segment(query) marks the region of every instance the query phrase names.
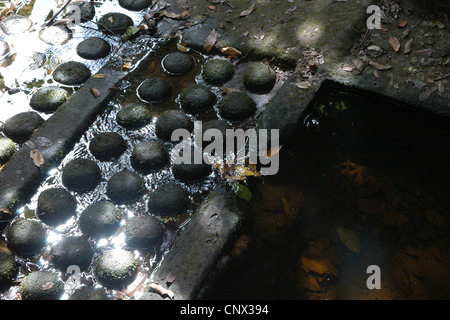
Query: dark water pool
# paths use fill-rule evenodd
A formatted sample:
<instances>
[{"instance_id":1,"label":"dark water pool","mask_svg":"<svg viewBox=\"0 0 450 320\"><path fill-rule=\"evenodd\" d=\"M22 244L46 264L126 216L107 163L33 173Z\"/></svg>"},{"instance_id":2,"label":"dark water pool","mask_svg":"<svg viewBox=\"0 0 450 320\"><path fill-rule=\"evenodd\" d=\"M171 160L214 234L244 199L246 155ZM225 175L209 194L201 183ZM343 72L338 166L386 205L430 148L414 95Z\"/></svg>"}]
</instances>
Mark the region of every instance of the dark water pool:
<instances>
[{"instance_id":1,"label":"dark water pool","mask_svg":"<svg viewBox=\"0 0 450 320\"><path fill-rule=\"evenodd\" d=\"M367 93L357 94L350 90L332 83L325 83L305 113L302 123L290 144L283 146L280 152L280 172L275 176L268 176L261 180L253 180L250 187L253 194L250 210L251 219L248 228L235 244L227 260L231 267L205 295L207 299L447 299L450 295L450 173L448 166L450 159L450 123ZM379 266L380 289L369 289L366 282L373 272L368 273L368 266Z\"/></svg>"}]
</instances>

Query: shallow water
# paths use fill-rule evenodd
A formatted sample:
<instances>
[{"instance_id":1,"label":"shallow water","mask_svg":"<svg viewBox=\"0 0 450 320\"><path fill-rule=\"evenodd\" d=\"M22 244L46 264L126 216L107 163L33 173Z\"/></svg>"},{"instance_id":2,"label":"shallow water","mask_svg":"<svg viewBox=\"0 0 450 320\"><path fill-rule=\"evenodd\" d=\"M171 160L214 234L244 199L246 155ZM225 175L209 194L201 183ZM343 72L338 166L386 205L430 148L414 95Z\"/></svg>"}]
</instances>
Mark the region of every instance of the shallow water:
<instances>
[{"instance_id":1,"label":"shallow water","mask_svg":"<svg viewBox=\"0 0 450 320\"><path fill-rule=\"evenodd\" d=\"M448 196L450 191L449 146L450 128L448 122L436 119L429 115L405 109L400 105L368 95L358 96L339 87L319 91L315 101L308 109L293 142L282 147L280 154L280 172L275 176L253 181L250 185L253 195L250 211L251 222L226 259L231 267L205 296L205 299L428 299L448 299L450 295L450 202ZM381 275L381 289L367 289L368 267L373 265L379 266ZM342 238L337 231L343 227L347 236ZM352 251L357 241L360 247L359 252ZM350 231L357 237L348 242Z\"/></svg>"}]
</instances>

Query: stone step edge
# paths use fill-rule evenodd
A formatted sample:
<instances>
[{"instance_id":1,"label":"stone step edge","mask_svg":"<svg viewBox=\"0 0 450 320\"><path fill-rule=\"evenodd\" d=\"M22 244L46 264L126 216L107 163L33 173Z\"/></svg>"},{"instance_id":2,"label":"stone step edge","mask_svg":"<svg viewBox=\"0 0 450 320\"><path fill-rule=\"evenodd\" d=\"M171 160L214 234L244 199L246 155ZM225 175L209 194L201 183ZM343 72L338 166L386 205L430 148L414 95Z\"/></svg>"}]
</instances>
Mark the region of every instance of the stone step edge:
<instances>
[{"instance_id":1,"label":"stone step edge","mask_svg":"<svg viewBox=\"0 0 450 320\"><path fill-rule=\"evenodd\" d=\"M40 183L44 181L49 170L59 165L63 158L72 148L115 94L115 89L121 80L130 73L115 69L109 63L99 69L98 74L105 74L103 78L92 77L67 100L21 147L6 164L0 172L0 208L7 208L11 213L21 205L25 204L29 199L30 194L36 191ZM45 163L38 168L32 161L30 153L34 148L41 153ZM94 95L92 88L97 89L99 96Z\"/></svg>"}]
</instances>

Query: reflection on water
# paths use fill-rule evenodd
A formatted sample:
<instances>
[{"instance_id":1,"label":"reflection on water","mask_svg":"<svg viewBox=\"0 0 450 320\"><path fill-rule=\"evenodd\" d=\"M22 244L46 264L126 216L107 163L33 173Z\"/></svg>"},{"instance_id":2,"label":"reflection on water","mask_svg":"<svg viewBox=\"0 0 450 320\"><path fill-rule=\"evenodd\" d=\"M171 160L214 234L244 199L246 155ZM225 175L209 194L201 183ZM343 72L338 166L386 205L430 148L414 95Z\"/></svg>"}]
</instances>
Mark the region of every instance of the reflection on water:
<instances>
[{"instance_id":1,"label":"reflection on water","mask_svg":"<svg viewBox=\"0 0 450 320\"><path fill-rule=\"evenodd\" d=\"M333 87L327 90L321 90L313 104L308 110L293 140L280 151L280 171L278 175L254 182L251 186L253 197L249 214L251 222L241 238L235 244L228 258L230 269L204 297L215 299L448 299L450 295L450 201L448 195L450 191L450 147L448 143L450 128L448 123L417 112L407 110L391 102L368 96L357 96ZM379 265L381 274L381 289L367 289L368 266Z\"/></svg>"}]
</instances>

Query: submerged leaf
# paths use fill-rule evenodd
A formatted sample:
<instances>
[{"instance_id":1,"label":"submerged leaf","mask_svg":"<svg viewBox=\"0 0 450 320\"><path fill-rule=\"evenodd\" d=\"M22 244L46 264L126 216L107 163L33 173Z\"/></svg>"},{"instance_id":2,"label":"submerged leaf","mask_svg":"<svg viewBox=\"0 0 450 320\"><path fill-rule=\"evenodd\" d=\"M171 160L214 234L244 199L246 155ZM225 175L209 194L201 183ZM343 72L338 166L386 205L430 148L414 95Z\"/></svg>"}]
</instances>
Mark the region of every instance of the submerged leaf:
<instances>
[{"instance_id":1,"label":"submerged leaf","mask_svg":"<svg viewBox=\"0 0 450 320\"><path fill-rule=\"evenodd\" d=\"M236 183L232 184L232 190L241 198L249 202L250 202L252 198L252 194L249 188L239 183Z\"/></svg>"},{"instance_id":2,"label":"submerged leaf","mask_svg":"<svg viewBox=\"0 0 450 320\"><path fill-rule=\"evenodd\" d=\"M360 252L360 243L359 239L356 234L352 230L342 227L337 229L338 236L341 241L351 252L358 253Z\"/></svg>"},{"instance_id":3,"label":"submerged leaf","mask_svg":"<svg viewBox=\"0 0 450 320\"><path fill-rule=\"evenodd\" d=\"M370 199L359 199L356 201L356 205L359 210L365 213L376 214L380 214L384 213L384 210L379 203L374 200Z\"/></svg>"}]
</instances>

